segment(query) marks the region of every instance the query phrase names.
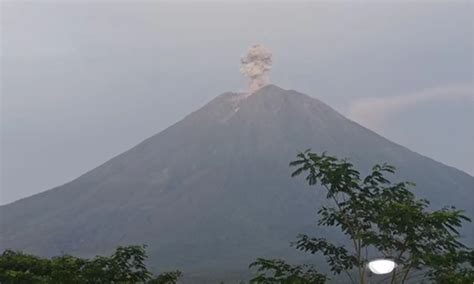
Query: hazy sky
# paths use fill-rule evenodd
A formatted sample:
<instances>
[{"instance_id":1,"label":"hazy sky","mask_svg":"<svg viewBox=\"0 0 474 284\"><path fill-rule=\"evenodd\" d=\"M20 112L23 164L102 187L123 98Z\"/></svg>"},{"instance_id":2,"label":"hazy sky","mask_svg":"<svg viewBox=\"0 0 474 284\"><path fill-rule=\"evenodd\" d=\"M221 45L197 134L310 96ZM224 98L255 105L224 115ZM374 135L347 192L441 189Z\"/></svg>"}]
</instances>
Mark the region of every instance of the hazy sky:
<instances>
[{"instance_id":1,"label":"hazy sky","mask_svg":"<svg viewBox=\"0 0 474 284\"><path fill-rule=\"evenodd\" d=\"M317 98L388 138L426 156L474 174L474 8L471 1L418 1L274 2L244 2L234 1L212 2L90 1L37 1L31 2L3 1L1 22L2 166L0 203L6 203L62 184L73 179L176 122L224 91L244 90L247 81L239 75L239 59L254 43L262 43L273 51L274 62L270 80L281 87L300 91Z\"/></svg>"}]
</instances>

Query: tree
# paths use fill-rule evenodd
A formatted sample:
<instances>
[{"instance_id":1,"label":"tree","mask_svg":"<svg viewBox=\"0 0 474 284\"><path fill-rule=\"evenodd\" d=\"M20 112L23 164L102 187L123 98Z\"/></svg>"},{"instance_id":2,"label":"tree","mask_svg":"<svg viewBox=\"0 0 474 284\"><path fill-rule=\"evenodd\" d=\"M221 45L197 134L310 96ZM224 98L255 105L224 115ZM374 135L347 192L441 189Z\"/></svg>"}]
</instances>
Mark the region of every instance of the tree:
<instances>
[{"instance_id":1,"label":"tree","mask_svg":"<svg viewBox=\"0 0 474 284\"><path fill-rule=\"evenodd\" d=\"M25 283L65 283L69 284L90 283L142 283L165 284L175 284L181 275L179 271L163 273L155 277L149 272L144 263L147 257L144 246L128 246L126 247L118 247L110 257L98 256L92 259L83 259L67 255L46 259L40 258L35 256L9 250L3 252L0 256L0 283L10 284Z\"/></svg>"},{"instance_id":2,"label":"tree","mask_svg":"<svg viewBox=\"0 0 474 284\"><path fill-rule=\"evenodd\" d=\"M159 275L154 279L151 280L146 283L150 284L173 284L177 283L178 279L182 276L182 273L180 271L176 270L177 271L165 272Z\"/></svg>"},{"instance_id":3,"label":"tree","mask_svg":"<svg viewBox=\"0 0 474 284\"><path fill-rule=\"evenodd\" d=\"M45 283L45 276L51 274L51 270L50 261L46 259L41 259L35 256L24 254L8 250L3 252L0 258L0 283Z\"/></svg>"},{"instance_id":4,"label":"tree","mask_svg":"<svg viewBox=\"0 0 474 284\"><path fill-rule=\"evenodd\" d=\"M326 197L332 205L320 207L318 225L338 228L346 237L350 245L335 244L322 237L311 237L303 234L298 236L297 241L293 244L297 249L314 254L319 253L325 257L333 275L345 274L351 283L366 283L368 274L366 266L371 259L376 256L393 259L398 265L387 280L391 283L405 283L410 277L417 276L440 283L472 283L474 279L474 251L461 243L459 229L464 221L471 221L461 211L449 206L435 211L430 210L428 200L418 199L408 189L415 184L408 182L391 183L384 175L395 173L395 167L386 164L374 166L369 174L364 179L351 163L325 154L319 155L308 150L297 155L297 159L289 164L297 169L292 173L292 177L304 174L309 185L321 185L326 192ZM260 260L250 265L259 267L260 271L268 271L270 267ZM305 283L319 283L307 278ZM257 283L280 283L274 282L257 281ZM286 271L292 271L287 266Z\"/></svg>"},{"instance_id":5,"label":"tree","mask_svg":"<svg viewBox=\"0 0 474 284\"><path fill-rule=\"evenodd\" d=\"M268 260L260 258L249 266L257 268L257 276L251 279L250 283L273 284L271 283L288 284L305 284L309 283L318 284L327 282L327 277L317 271L312 267L308 265L297 266L293 266L284 262L283 260Z\"/></svg>"}]
</instances>

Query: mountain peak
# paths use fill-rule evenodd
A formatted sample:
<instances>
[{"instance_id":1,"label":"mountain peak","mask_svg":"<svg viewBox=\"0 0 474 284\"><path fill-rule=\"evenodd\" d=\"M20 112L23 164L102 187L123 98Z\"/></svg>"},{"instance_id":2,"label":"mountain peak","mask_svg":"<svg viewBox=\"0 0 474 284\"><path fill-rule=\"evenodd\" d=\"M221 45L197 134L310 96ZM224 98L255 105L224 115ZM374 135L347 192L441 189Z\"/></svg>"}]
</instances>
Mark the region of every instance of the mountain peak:
<instances>
[{"instance_id":1,"label":"mountain peak","mask_svg":"<svg viewBox=\"0 0 474 284\"><path fill-rule=\"evenodd\" d=\"M220 95L206 105L201 109L191 115L196 116L192 120L198 119L197 116L222 122L225 122L232 118L236 117L252 119L256 122L263 119L266 116L273 116L279 114L284 116L284 112L291 112L310 115L326 115L330 117L337 117L342 118L342 116L333 109L319 100L293 90L287 90L275 85L269 84L259 89L252 94L244 93L227 92Z\"/></svg>"},{"instance_id":2,"label":"mountain peak","mask_svg":"<svg viewBox=\"0 0 474 284\"><path fill-rule=\"evenodd\" d=\"M297 91L290 89L285 89L278 86L272 84L268 84L258 90L249 96L247 98L256 97L263 97L264 99L279 98L279 99L284 98L298 100L301 102L305 102L307 103L311 101L313 103L324 104L323 102L317 99Z\"/></svg>"},{"instance_id":3,"label":"mountain peak","mask_svg":"<svg viewBox=\"0 0 474 284\"><path fill-rule=\"evenodd\" d=\"M273 84L268 84L264 86L257 90L254 94L263 93L268 93L270 92L275 93L286 92L289 90L286 90L277 86Z\"/></svg>"},{"instance_id":4,"label":"mountain peak","mask_svg":"<svg viewBox=\"0 0 474 284\"><path fill-rule=\"evenodd\" d=\"M273 84L268 84L251 93L238 93L238 95L240 95L245 98L248 98L254 96L277 96L293 94L298 94L302 95L302 94L292 90L287 90Z\"/></svg>"}]
</instances>

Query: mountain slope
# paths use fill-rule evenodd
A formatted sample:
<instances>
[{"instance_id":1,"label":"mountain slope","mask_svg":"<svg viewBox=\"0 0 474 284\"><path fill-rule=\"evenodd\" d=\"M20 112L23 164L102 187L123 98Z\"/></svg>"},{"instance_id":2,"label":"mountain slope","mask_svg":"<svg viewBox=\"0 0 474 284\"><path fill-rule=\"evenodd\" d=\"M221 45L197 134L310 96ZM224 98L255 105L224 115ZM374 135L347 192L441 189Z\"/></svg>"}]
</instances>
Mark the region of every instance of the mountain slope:
<instances>
[{"instance_id":1,"label":"mountain slope","mask_svg":"<svg viewBox=\"0 0 474 284\"><path fill-rule=\"evenodd\" d=\"M388 162L398 167L397 179L410 180L417 182L416 193L431 200L435 207L447 204L470 210L467 214L474 216L471 206L473 202L474 178L460 171L422 156L394 143L347 119L322 102L295 91L286 91L270 84L248 98L236 93L225 93L174 125L71 182L43 193L0 207L1 220L0 249L12 248L49 256L65 252L85 256L108 252L120 244L148 244L153 267L177 268L203 279L209 279L219 271L226 275L234 273L239 277L253 259L262 256L301 259L305 256L288 247L298 233L314 231L316 209L324 199L322 194L308 189L301 180L290 178L288 164L300 150L309 148L317 152L326 151L339 157L349 157L359 169L368 169L375 163Z\"/></svg>"}]
</instances>

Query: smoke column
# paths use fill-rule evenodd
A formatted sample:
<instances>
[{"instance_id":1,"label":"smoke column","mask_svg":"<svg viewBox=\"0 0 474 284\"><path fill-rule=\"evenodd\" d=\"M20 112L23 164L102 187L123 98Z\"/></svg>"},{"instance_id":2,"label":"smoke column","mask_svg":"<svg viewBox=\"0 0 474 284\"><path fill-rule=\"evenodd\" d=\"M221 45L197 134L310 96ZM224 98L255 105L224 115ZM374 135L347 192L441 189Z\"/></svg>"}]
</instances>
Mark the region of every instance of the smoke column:
<instances>
[{"instance_id":1,"label":"smoke column","mask_svg":"<svg viewBox=\"0 0 474 284\"><path fill-rule=\"evenodd\" d=\"M272 55L271 51L262 45L258 44L251 47L248 52L247 55L241 58L241 64L240 73L246 77L250 78L249 89L249 93L251 94L268 83L269 79L269 72L271 68L272 64Z\"/></svg>"}]
</instances>

